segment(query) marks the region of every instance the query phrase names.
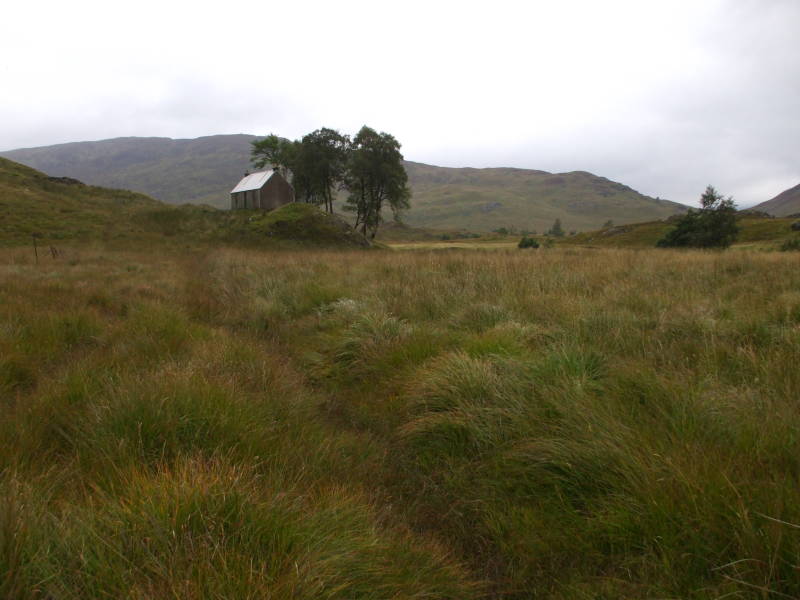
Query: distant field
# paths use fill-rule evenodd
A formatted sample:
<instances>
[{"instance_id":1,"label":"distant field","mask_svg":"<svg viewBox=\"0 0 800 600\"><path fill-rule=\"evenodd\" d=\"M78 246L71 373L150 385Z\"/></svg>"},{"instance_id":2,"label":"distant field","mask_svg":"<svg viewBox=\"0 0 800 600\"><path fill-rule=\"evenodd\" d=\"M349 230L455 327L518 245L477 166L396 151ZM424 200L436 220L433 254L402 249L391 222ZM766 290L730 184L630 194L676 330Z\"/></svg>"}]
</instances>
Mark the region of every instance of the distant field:
<instances>
[{"instance_id":1,"label":"distant field","mask_svg":"<svg viewBox=\"0 0 800 600\"><path fill-rule=\"evenodd\" d=\"M543 245L550 244L554 246L596 248L617 248L621 249L654 248L656 244L674 225L663 221L655 221L614 227L582 233L561 238L550 238L546 236L533 236ZM800 238L800 234L792 229L792 225L798 219L790 218L755 218L747 217L739 220L740 234L732 248L742 250L777 250L785 240ZM408 240L401 239L402 231L395 233L393 237L383 242L387 246L396 250L460 248L465 249L515 249L522 235L502 236L491 234L472 239L439 239L430 232L427 239L414 239L415 230L411 230Z\"/></svg>"},{"instance_id":2,"label":"distant field","mask_svg":"<svg viewBox=\"0 0 800 600\"><path fill-rule=\"evenodd\" d=\"M134 252L95 246L64 246L64 255L35 263L29 247L0 250L0 598L240 598L350 599L800 598L800 274L796 253L593 249L562 246L530 253L486 243L495 251L266 251L167 246L152 241Z\"/></svg>"},{"instance_id":3,"label":"distant field","mask_svg":"<svg viewBox=\"0 0 800 600\"><path fill-rule=\"evenodd\" d=\"M501 241L493 240L486 240L488 241L476 240L431 241L413 242L386 242L387 246L393 249L400 250L416 250L449 249L509 249L516 248L518 243L518 239L510 239Z\"/></svg>"}]
</instances>

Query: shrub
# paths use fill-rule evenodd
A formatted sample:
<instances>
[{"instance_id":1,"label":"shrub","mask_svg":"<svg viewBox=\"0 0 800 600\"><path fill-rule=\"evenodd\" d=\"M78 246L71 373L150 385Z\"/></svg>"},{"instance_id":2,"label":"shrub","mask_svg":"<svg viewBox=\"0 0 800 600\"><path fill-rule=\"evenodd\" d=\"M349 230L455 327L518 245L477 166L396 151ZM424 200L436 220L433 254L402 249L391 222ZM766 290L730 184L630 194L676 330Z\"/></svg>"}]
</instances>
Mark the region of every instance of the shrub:
<instances>
[{"instance_id":1,"label":"shrub","mask_svg":"<svg viewBox=\"0 0 800 600\"><path fill-rule=\"evenodd\" d=\"M535 238L526 236L522 238L518 244L518 248L522 249L529 248L539 248L539 243Z\"/></svg>"},{"instance_id":2,"label":"shrub","mask_svg":"<svg viewBox=\"0 0 800 600\"><path fill-rule=\"evenodd\" d=\"M732 198L725 198L709 185L701 197L701 208L697 210L690 209L687 214L677 220L675 228L670 231L657 243L657 247L692 247L709 248L714 247L725 248L735 241L739 230L736 224L736 209Z\"/></svg>"},{"instance_id":3,"label":"shrub","mask_svg":"<svg viewBox=\"0 0 800 600\"><path fill-rule=\"evenodd\" d=\"M781 245L780 250L783 251L800 251L800 237L795 237L787 240Z\"/></svg>"},{"instance_id":4,"label":"shrub","mask_svg":"<svg viewBox=\"0 0 800 600\"><path fill-rule=\"evenodd\" d=\"M557 218L554 222L553 226L545 234L555 237L562 237L565 235L560 219Z\"/></svg>"}]
</instances>

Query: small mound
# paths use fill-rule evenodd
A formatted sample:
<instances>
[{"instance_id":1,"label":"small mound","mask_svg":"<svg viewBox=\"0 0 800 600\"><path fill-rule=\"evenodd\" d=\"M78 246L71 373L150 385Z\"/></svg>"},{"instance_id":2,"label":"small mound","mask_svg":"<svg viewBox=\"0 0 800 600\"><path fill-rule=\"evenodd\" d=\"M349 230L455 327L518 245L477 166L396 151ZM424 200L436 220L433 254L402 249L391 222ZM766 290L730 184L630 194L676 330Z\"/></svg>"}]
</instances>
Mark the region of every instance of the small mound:
<instances>
[{"instance_id":1,"label":"small mound","mask_svg":"<svg viewBox=\"0 0 800 600\"><path fill-rule=\"evenodd\" d=\"M263 236L275 240L303 243L303 245L345 247L371 247L370 242L339 216L326 213L314 205L295 202L266 213L237 211L230 211L231 218L241 222L234 224L235 234L244 234L245 238L251 239ZM238 223L242 228L236 227Z\"/></svg>"}]
</instances>

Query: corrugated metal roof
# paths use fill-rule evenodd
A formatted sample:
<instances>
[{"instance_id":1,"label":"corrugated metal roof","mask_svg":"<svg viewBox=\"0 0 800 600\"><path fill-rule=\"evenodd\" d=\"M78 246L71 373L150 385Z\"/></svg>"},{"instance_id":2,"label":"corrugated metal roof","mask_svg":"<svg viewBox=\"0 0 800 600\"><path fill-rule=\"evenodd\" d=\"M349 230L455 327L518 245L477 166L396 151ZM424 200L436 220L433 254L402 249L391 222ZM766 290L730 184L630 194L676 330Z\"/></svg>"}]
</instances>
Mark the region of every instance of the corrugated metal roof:
<instances>
[{"instance_id":1,"label":"corrugated metal roof","mask_svg":"<svg viewBox=\"0 0 800 600\"><path fill-rule=\"evenodd\" d=\"M274 173L274 169L265 171L253 173L246 176L232 189L230 193L235 193L260 189L270 178Z\"/></svg>"}]
</instances>

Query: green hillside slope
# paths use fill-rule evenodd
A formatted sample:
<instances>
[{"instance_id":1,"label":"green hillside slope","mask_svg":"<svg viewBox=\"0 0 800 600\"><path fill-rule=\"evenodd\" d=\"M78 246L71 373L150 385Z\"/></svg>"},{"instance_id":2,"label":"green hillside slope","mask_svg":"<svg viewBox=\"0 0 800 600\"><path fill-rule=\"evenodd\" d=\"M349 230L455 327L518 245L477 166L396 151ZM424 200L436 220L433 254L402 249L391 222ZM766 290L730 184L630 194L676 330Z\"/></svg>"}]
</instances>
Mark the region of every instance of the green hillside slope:
<instances>
[{"instance_id":1,"label":"green hillside slope","mask_svg":"<svg viewBox=\"0 0 800 600\"><path fill-rule=\"evenodd\" d=\"M412 226L451 229L463 228L475 231L490 231L501 227L545 231L559 218L566 230L597 229L610 219L618 224L660 219L687 210L682 204L647 197L622 184L582 171L554 174L543 171L506 168L475 169L467 168L453 169L408 162L406 166L413 192L412 209L404 218Z\"/></svg>"},{"instance_id":2,"label":"green hillside slope","mask_svg":"<svg viewBox=\"0 0 800 600\"><path fill-rule=\"evenodd\" d=\"M772 199L757 205L752 208L755 210L760 210L779 217L791 215L800 213L800 184L797 185L782 192Z\"/></svg>"},{"instance_id":3,"label":"green hillside slope","mask_svg":"<svg viewBox=\"0 0 800 600\"><path fill-rule=\"evenodd\" d=\"M7 245L30 240L32 234L42 235L50 242L65 240L110 240L122 237L142 235L146 231L134 220L134 215L162 207L162 203L141 194L124 190L116 190L84 185L77 181L59 180L22 165L0 158L0 243Z\"/></svg>"},{"instance_id":4,"label":"green hillside slope","mask_svg":"<svg viewBox=\"0 0 800 600\"><path fill-rule=\"evenodd\" d=\"M293 203L267 213L256 211L223 211L207 206L188 205L170 206L139 193L85 185L76 180L54 178L15 162L0 158L0 245L10 246L29 243L34 235L41 240L42 245L59 245L66 242L122 242L143 245L166 240L182 243L223 243L236 245L263 246L366 247L370 244L341 218L324 213L312 205Z\"/></svg>"},{"instance_id":5,"label":"green hillside slope","mask_svg":"<svg viewBox=\"0 0 800 600\"><path fill-rule=\"evenodd\" d=\"M661 219L686 209L683 205L647 197L622 184L582 171L556 174L534 170L504 168L482 169L441 167L406 161L412 193L412 209L404 218L414 227L490 231L501 227L544 231L558 218L567 230L596 229L610 219L619 224ZM203 203L227 209L230 190L249 167L250 135L220 135L184 140L161 138L121 138L96 142L83 142L6 152L0 154L53 175L74 177L93 184L137 190L169 203Z\"/></svg>"},{"instance_id":6,"label":"green hillside slope","mask_svg":"<svg viewBox=\"0 0 800 600\"><path fill-rule=\"evenodd\" d=\"M581 233L564 239L563 243L568 244L623 248L636 248L653 247L675 225L665 221L652 221L613 227ZM742 247L777 248L786 240L798 236L791 228L796 219L792 218L762 218L744 214L736 220L740 229L735 246Z\"/></svg>"}]
</instances>

